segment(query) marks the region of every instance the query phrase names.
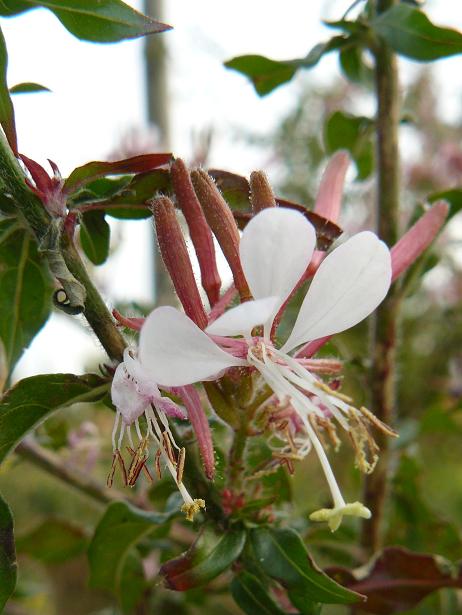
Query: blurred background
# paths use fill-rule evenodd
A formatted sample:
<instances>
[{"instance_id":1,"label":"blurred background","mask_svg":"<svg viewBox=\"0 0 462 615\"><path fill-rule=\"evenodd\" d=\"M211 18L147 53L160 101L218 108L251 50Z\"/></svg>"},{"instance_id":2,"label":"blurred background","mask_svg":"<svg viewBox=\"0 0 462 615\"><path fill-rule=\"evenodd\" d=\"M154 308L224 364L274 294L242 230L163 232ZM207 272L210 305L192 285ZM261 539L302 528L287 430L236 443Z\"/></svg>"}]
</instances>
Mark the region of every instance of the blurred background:
<instances>
[{"instance_id":1,"label":"blurred background","mask_svg":"<svg viewBox=\"0 0 462 615\"><path fill-rule=\"evenodd\" d=\"M193 164L225 169L248 176L253 169L265 169L278 194L310 205L327 159L322 127L329 116L338 110L371 117L375 111L372 93L343 79L335 54L324 58L312 71L299 72L294 80L261 100L244 77L223 67L223 62L239 54L256 53L280 60L301 57L331 33L321 22L340 18L351 3L338 0L287 0L283 6L274 0L181 2L177 0L148 0L129 4L174 26L174 30L152 39L103 46L80 42L73 38L48 11L39 9L2 23L9 52L8 84L33 81L51 88L51 93L20 95L14 97L20 151L46 166L47 157L56 162L65 177L73 168L90 160L116 159L148 151L171 151ZM403 309L399 394L401 419L394 493L389 513L389 542L458 559L461 554L462 468L460 457L462 394L462 223L455 215L431 256L421 266L427 271L418 286L409 275L410 294ZM98 506L12 456L0 471L0 489L15 511L21 567L19 600L7 607L7 614L58 615L117 613L109 598L87 590L84 550L88 534L102 512ZM462 184L462 97L461 58L457 56L426 68L400 60L403 103L401 138L403 165L403 228L429 194ZM128 311L149 310L158 296L168 302L169 290L163 283L150 221L112 222L112 255L110 261L93 272L109 305L123 305ZM105 355L85 325L78 319L55 313L16 367L15 379L46 372L83 372L96 368ZM73 464L104 477L112 416L106 409L75 408L65 416L59 413L38 430L40 442ZM373 176L352 163L349 171L341 224L349 232L372 227ZM365 325L339 337L325 352L346 358L345 391L362 401L368 335ZM321 563L355 561L354 532L348 526L332 539L326 531L313 531L309 537ZM290 484L296 502L294 517L311 509L324 485L310 459ZM462 5L448 0L429 0L425 8L435 23L462 29ZM359 480L348 450L340 453L334 467L347 492L359 493ZM439 592L412 613L458 613L451 592ZM199 596L168 598L153 613L164 613L169 599L178 613L203 613ZM54 535L61 546L46 559L37 560L39 541ZM221 614L238 612L217 593L217 608Z\"/></svg>"}]
</instances>

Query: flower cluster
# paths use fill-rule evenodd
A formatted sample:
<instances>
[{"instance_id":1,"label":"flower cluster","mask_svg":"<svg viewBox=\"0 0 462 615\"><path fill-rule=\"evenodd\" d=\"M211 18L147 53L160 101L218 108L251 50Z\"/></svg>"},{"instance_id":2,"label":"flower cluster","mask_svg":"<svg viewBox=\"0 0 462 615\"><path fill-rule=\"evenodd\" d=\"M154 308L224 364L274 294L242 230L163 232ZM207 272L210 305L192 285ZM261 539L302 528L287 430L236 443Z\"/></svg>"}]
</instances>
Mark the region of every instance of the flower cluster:
<instances>
[{"instance_id":1,"label":"flower cluster","mask_svg":"<svg viewBox=\"0 0 462 615\"><path fill-rule=\"evenodd\" d=\"M121 466L126 484L133 486L141 470L150 475L146 465L149 439L156 444L156 467L159 474L161 459L174 478L185 501L183 509L189 519L205 505L204 501L190 497L182 481L186 450L176 445L167 417L190 418L195 430L208 476L213 477L213 451L210 434L195 384L218 379L233 367L258 376L254 397L265 386L272 392L261 404L277 435L278 444L272 445L274 465L284 464L293 472L293 462L302 459L314 449L331 492L333 507L312 512L310 518L315 521L326 521L333 532L346 514L367 518L372 514L361 502L345 502L327 457L327 439L338 448L337 426L346 431L354 448L357 468L367 473L373 471L379 450L371 434L373 427L392 437L398 435L369 411L338 391L338 380L327 381L320 376L339 372L339 361L312 358L308 350L333 335L356 325L374 311L387 294L395 270L414 258L427 246L399 244L399 263L385 244L372 232L361 232L342 243L328 254L316 252L316 230L301 211L275 205L264 179L263 190L269 206L262 206L261 176L258 181L259 191L253 196L259 207L240 237L227 207L213 183L202 171L193 176L194 192L183 163L175 161L172 175L180 207L184 208L184 198L193 199L195 237L208 246L200 262L208 284L206 291L213 309L207 318L195 287L190 292L184 283L195 285L184 242L163 242L162 234L168 230L168 238L179 237L173 206L164 196L153 206L162 253L186 312L168 306L155 309L142 323L132 324L140 330L138 349L126 353L114 376L112 396L117 412L113 435L114 461L109 479L111 483L117 463ZM224 311L218 297L219 277L211 262L213 248L208 222L228 257L241 301L237 306ZM328 167L318 200L318 211L334 217L338 214L342 182L348 162L347 156L341 152ZM277 343L277 325L289 298L315 267L316 272L310 283L290 333L282 344ZM120 451L125 432L130 443L131 463L127 473ZM187 412L171 399L172 392L184 402ZM134 423L139 444L134 446L130 427ZM222 212L226 224L216 226ZM138 421L144 415L143 432ZM203 216L196 194L205 211Z\"/></svg>"}]
</instances>

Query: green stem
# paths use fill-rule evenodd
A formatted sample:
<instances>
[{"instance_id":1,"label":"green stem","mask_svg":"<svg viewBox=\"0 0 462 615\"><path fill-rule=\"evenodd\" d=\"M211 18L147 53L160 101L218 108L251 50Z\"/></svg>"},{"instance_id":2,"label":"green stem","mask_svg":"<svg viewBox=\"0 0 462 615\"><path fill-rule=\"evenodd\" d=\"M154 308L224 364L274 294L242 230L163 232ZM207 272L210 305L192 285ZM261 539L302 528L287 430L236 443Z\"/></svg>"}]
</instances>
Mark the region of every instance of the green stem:
<instances>
[{"instance_id":1,"label":"green stem","mask_svg":"<svg viewBox=\"0 0 462 615\"><path fill-rule=\"evenodd\" d=\"M398 143L399 109L399 88L396 58L390 47L382 41L378 41L374 51L375 59L375 80L377 103L376 132L377 182L377 223L379 236L390 246L396 243L399 233L399 189L400 173ZM396 417L395 398L396 364L396 349L399 311L398 290L396 283L377 311L371 327L371 339L372 343L370 381L372 409L379 419L387 423L393 423ZM363 523L362 544L371 553L381 548L384 516L390 471L390 446L388 437L379 432L377 442L381 450L379 462L373 474L366 477L365 484L364 503L373 513L372 519ZM395 0L377 0L375 6L377 13L381 13L394 4Z\"/></svg>"},{"instance_id":2,"label":"green stem","mask_svg":"<svg viewBox=\"0 0 462 615\"><path fill-rule=\"evenodd\" d=\"M241 419L241 425L239 429L234 432L233 440L229 455L229 481L233 490L240 491L242 487L242 482L244 471L244 455L247 443L248 435L248 426L247 421Z\"/></svg>"},{"instance_id":3,"label":"green stem","mask_svg":"<svg viewBox=\"0 0 462 615\"><path fill-rule=\"evenodd\" d=\"M4 137L0 136L0 210L8 209L8 213L20 216L34 234L39 246L51 224L51 218L42 203L26 185L24 175ZM86 296L84 314L88 322L111 359L120 361L126 344L103 300L90 279L71 238L67 234L63 233L60 249L65 262L70 272L85 288Z\"/></svg>"},{"instance_id":4,"label":"green stem","mask_svg":"<svg viewBox=\"0 0 462 615\"><path fill-rule=\"evenodd\" d=\"M72 240L66 233L63 233L61 244L61 251L66 264L71 274L84 286L86 293L85 305L83 313L89 324L97 336L102 345L111 359L121 361L123 357L123 353L126 345L125 340L116 326L110 313L96 288L93 284L78 253Z\"/></svg>"}]
</instances>

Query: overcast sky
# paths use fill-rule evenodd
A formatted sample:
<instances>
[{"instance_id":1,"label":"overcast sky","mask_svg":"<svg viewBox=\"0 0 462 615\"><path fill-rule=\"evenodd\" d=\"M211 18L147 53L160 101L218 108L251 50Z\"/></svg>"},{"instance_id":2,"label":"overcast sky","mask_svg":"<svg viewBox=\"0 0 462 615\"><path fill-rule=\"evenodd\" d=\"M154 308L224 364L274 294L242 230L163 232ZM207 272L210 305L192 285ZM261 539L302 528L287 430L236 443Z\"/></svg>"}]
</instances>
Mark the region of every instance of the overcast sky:
<instances>
[{"instance_id":1,"label":"overcast sky","mask_svg":"<svg viewBox=\"0 0 462 615\"><path fill-rule=\"evenodd\" d=\"M238 130L267 134L277 125L278 120L292 105L302 79L327 82L337 73L335 55L325 59L314 69L263 99L257 98L251 85L242 76L223 68L223 61L239 54L257 53L277 59L301 58L318 42L333 34L320 21L340 18L351 2L336 0L286 0L282 10L280 0L165 0L165 21L174 26L174 30L163 35L168 45L169 86L172 126L172 150L187 159L191 152L191 134L213 125L216 134L211 164L247 174L268 155L232 138ZM8 80L10 85L26 81L36 81L50 88L53 93L15 96L15 105L20 151L44 164L47 157L57 162L64 174L89 160L104 159L130 127L144 129L145 120L142 54L142 41L130 41L118 44L98 45L76 41L50 12L40 9L1 22L9 52ZM74 323L69 326L69 317L55 316L22 360L18 374L22 376L47 371L82 371L84 357L102 353L88 331ZM107 300L126 299L148 300L152 291L146 249L149 239L149 224L129 223L125 231L125 247L117 253L113 264L100 277ZM438 80L445 94L442 103L447 114L457 114L460 106L460 56L438 63ZM462 29L462 3L451 0L435 0L428 5L428 12L437 23ZM406 61L402 72L404 79L416 67ZM131 5L139 9L142 3L131 1Z\"/></svg>"}]
</instances>

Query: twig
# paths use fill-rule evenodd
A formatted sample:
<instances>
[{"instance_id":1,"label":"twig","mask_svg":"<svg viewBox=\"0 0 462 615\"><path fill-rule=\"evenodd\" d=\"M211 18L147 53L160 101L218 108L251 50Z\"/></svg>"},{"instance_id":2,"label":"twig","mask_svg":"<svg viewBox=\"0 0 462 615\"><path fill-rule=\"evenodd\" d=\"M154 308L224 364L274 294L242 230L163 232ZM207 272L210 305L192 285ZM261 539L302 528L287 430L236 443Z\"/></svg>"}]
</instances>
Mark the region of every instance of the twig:
<instances>
[{"instance_id":1,"label":"twig","mask_svg":"<svg viewBox=\"0 0 462 615\"><path fill-rule=\"evenodd\" d=\"M400 175L398 145L399 107L399 93L398 74L395 55L389 46L379 39L374 50L375 60L375 79L377 103L376 135L377 140L377 223L379 236L390 246L397 242L399 231L399 185ZM388 424L393 423L395 416L396 349L399 308L398 290L396 283L377 311L371 327L371 370L370 374L371 406L380 420ZM362 544L370 553L377 550L381 547L384 512L390 469L390 451L388 437L378 433L377 442L381 450L380 460L373 474L366 477L365 484L364 503L373 513L372 519L363 523ZM396 0L376 0L375 8L377 13L385 12Z\"/></svg>"},{"instance_id":2,"label":"twig","mask_svg":"<svg viewBox=\"0 0 462 615\"><path fill-rule=\"evenodd\" d=\"M58 455L38 445L30 438L26 438L16 447L15 452L24 459L39 467L60 480L102 504L107 504L112 502L128 499L124 495L115 490L109 489L76 467L60 459Z\"/></svg>"}]
</instances>

